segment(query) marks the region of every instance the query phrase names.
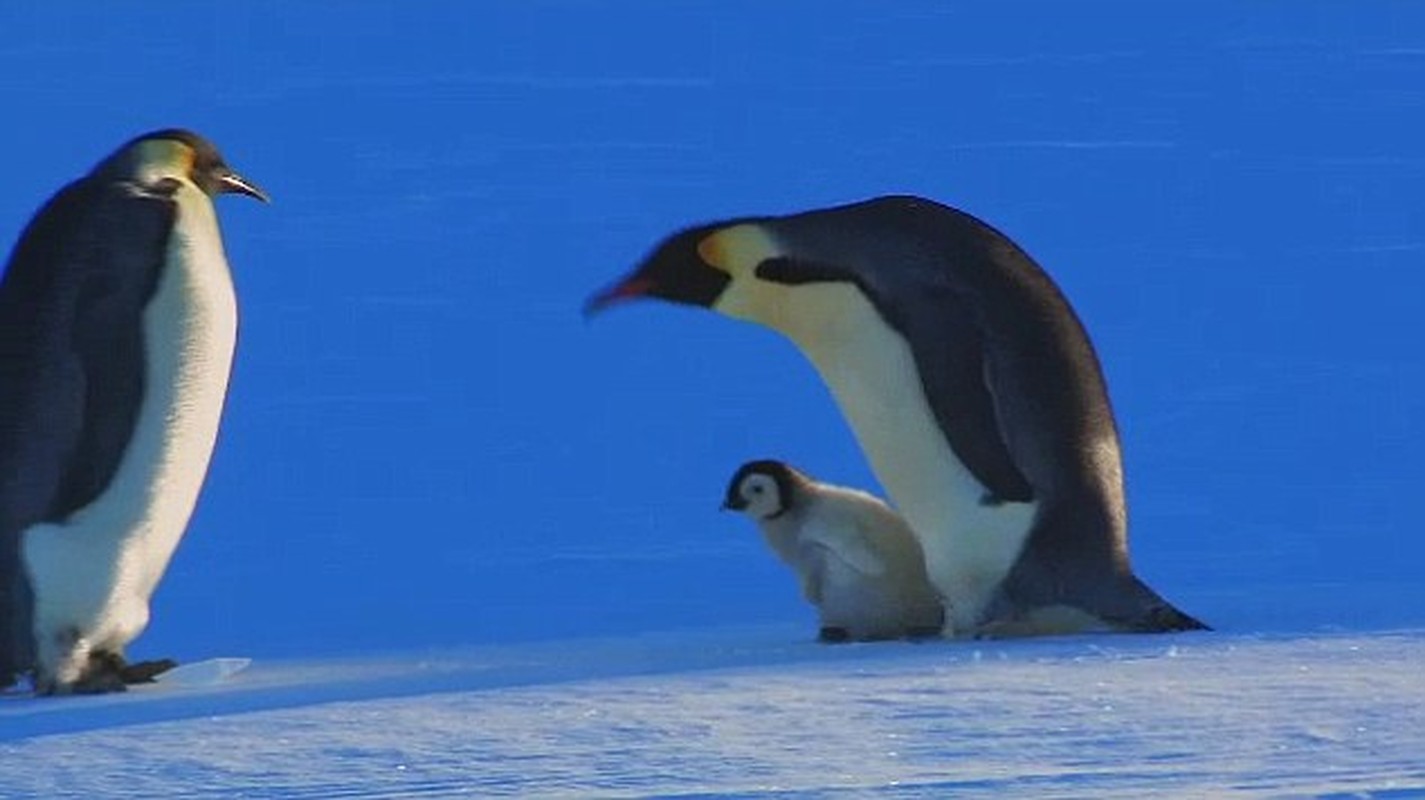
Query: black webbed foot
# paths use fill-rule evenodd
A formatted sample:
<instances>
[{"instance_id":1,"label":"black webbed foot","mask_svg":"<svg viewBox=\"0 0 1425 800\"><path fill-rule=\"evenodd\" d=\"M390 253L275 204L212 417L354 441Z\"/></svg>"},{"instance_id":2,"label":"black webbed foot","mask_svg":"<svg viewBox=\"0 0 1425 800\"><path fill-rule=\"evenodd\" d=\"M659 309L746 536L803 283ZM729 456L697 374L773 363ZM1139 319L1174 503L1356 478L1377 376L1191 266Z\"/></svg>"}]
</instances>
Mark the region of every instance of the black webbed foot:
<instances>
[{"instance_id":1,"label":"black webbed foot","mask_svg":"<svg viewBox=\"0 0 1425 800\"><path fill-rule=\"evenodd\" d=\"M921 643L935 640L941 638L942 630L938 627L922 626L920 627L912 627L905 632L904 637L907 641L914 643Z\"/></svg>"},{"instance_id":2,"label":"black webbed foot","mask_svg":"<svg viewBox=\"0 0 1425 800\"><path fill-rule=\"evenodd\" d=\"M157 676L178 666L178 662L172 659L161 659L145 661L125 665L119 673L125 684L132 684L153 683Z\"/></svg>"},{"instance_id":3,"label":"black webbed foot","mask_svg":"<svg viewBox=\"0 0 1425 800\"><path fill-rule=\"evenodd\" d=\"M837 644L846 643L851 641L850 633L845 628L837 627L823 627L819 630L817 641L824 644Z\"/></svg>"},{"instance_id":4,"label":"black webbed foot","mask_svg":"<svg viewBox=\"0 0 1425 800\"><path fill-rule=\"evenodd\" d=\"M126 686L121 675L124 664L124 659L116 654L104 652L97 652L90 655L89 663L80 678L66 689L75 694L99 694L126 691Z\"/></svg>"}]
</instances>

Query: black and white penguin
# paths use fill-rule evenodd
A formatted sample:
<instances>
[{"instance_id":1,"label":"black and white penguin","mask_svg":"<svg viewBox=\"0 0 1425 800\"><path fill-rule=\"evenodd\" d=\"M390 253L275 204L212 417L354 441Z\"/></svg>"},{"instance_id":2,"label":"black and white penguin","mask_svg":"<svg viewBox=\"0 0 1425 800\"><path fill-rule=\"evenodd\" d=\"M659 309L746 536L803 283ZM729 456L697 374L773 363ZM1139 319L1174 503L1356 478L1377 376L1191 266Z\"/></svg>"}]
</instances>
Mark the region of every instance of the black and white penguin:
<instances>
[{"instance_id":1,"label":"black and white penguin","mask_svg":"<svg viewBox=\"0 0 1425 800\"><path fill-rule=\"evenodd\" d=\"M922 543L932 581L947 605L948 631L956 635L1065 633L1085 630L1170 631L1205 628L1143 584L1130 569L1119 437L1098 360L1083 327L1063 295L1043 270L1005 235L964 212L919 197L893 196L787 216L743 218L690 228L667 239L628 277L591 298L585 311L594 312L622 300L649 297L708 308L781 331L809 358L834 396L878 478Z\"/></svg>"},{"instance_id":2,"label":"black and white penguin","mask_svg":"<svg viewBox=\"0 0 1425 800\"><path fill-rule=\"evenodd\" d=\"M212 201L220 193L241 193L266 202L266 194L229 168L211 143L188 130L164 130L138 136L51 198L35 215L16 244L0 284L0 686L31 672L39 692L108 691L147 678L167 663L125 664L124 647L143 631L149 619L149 603L194 510L215 443L236 341L238 307Z\"/></svg>"},{"instance_id":3,"label":"black and white penguin","mask_svg":"<svg viewBox=\"0 0 1425 800\"><path fill-rule=\"evenodd\" d=\"M938 636L944 621L943 607L927 575L923 552L908 524L881 500L865 492L818 482L791 466L776 460L757 460L742 465L729 481L723 508L742 512L756 523L771 550L796 573L805 599L818 608L821 642L863 641Z\"/></svg>"}]
</instances>

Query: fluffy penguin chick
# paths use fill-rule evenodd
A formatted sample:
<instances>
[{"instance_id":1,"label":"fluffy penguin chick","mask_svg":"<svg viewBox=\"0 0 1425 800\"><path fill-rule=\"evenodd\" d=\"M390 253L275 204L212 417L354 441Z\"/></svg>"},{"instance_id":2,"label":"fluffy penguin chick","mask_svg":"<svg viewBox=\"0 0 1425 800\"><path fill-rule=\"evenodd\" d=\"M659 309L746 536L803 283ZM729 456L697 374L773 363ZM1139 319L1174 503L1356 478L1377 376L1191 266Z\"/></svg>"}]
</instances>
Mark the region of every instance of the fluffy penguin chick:
<instances>
[{"instance_id":1,"label":"fluffy penguin chick","mask_svg":"<svg viewBox=\"0 0 1425 800\"><path fill-rule=\"evenodd\" d=\"M922 550L908 525L882 501L864 492L821 483L777 460L750 461L737 470L728 486L723 508L740 511L756 522L769 546L798 576L804 597L819 609L822 641L871 640L937 635L944 619L943 607L928 578Z\"/></svg>"}]
</instances>

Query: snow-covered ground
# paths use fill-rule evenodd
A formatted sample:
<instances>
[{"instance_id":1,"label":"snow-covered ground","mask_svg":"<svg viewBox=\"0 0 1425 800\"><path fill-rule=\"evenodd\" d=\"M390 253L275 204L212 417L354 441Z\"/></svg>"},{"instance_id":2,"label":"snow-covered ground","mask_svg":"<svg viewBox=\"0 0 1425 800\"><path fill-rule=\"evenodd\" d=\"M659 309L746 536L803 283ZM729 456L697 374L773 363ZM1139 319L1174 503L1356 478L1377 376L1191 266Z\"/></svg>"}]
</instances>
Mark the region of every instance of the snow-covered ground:
<instances>
[{"instance_id":1,"label":"snow-covered ground","mask_svg":"<svg viewBox=\"0 0 1425 800\"><path fill-rule=\"evenodd\" d=\"M792 630L762 629L561 643L361 662L257 664L220 687L150 688L127 696L41 701L11 698L0 704L4 798L98 797L339 798L515 795L528 797L763 796L1023 797L1282 796L1425 797L1424 632L1255 637L1213 634L995 642L822 646L792 643Z\"/></svg>"}]
</instances>

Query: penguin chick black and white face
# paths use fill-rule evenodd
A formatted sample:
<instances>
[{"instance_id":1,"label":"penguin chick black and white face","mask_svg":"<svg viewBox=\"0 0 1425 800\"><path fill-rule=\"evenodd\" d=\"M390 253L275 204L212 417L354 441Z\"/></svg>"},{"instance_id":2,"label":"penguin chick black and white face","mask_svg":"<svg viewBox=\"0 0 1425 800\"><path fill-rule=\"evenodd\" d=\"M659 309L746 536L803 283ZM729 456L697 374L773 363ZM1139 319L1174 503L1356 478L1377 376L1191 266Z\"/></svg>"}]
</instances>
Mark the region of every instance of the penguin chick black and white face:
<instances>
[{"instance_id":1,"label":"penguin chick black and white face","mask_svg":"<svg viewBox=\"0 0 1425 800\"><path fill-rule=\"evenodd\" d=\"M213 144L198 134L182 129L166 129L145 134L130 141L96 169L96 173L110 173L150 183L165 177L185 176L210 197L226 193L243 194L267 203L270 199L264 191L229 167Z\"/></svg>"},{"instance_id":2,"label":"penguin chick black and white face","mask_svg":"<svg viewBox=\"0 0 1425 800\"><path fill-rule=\"evenodd\" d=\"M756 521L776 519L795 507L800 497L799 486L809 480L784 463L773 460L756 460L742 465L733 476L728 485L723 505L723 509L740 511Z\"/></svg>"}]
</instances>

